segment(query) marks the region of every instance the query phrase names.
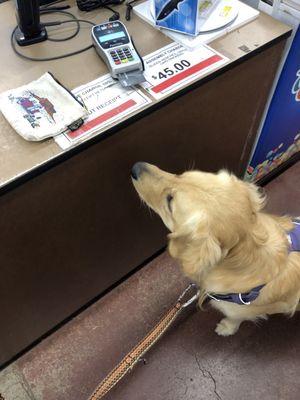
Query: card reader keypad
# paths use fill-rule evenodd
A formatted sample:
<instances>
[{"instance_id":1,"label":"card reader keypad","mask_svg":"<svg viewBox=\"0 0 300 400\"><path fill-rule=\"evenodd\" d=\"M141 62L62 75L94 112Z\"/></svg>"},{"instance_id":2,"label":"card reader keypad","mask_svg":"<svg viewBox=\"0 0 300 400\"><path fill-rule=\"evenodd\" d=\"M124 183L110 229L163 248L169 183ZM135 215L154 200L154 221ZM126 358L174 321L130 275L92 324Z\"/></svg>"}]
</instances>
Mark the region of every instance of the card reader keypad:
<instances>
[{"instance_id":1,"label":"card reader keypad","mask_svg":"<svg viewBox=\"0 0 300 400\"><path fill-rule=\"evenodd\" d=\"M134 60L132 59L134 59L131 52L131 50L127 47L119 49L110 51L110 54L114 62L114 64L119 65L123 63L127 63Z\"/></svg>"}]
</instances>

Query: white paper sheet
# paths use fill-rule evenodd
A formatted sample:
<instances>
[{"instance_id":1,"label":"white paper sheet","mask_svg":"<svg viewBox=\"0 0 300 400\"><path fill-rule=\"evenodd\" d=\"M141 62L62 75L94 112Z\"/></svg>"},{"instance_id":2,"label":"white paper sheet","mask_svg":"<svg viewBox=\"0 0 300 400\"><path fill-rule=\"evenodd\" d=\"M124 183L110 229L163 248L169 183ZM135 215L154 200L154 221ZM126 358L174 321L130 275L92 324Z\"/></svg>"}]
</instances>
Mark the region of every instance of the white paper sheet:
<instances>
[{"instance_id":1,"label":"white paper sheet","mask_svg":"<svg viewBox=\"0 0 300 400\"><path fill-rule=\"evenodd\" d=\"M132 87L130 88L123 88L118 81L114 80L109 73L93 81L74 89L72 93L84 104L87 109L89 114L88 118L80 128L73 132L64 133L55 137L55 141L61 148L66 149L74 144L87 138L89 136L101 132L110 125L123 118L127 115L143 107L149 103L151 103L151 99L149 98L141 91Z\"/></svg>"}]
</instances>

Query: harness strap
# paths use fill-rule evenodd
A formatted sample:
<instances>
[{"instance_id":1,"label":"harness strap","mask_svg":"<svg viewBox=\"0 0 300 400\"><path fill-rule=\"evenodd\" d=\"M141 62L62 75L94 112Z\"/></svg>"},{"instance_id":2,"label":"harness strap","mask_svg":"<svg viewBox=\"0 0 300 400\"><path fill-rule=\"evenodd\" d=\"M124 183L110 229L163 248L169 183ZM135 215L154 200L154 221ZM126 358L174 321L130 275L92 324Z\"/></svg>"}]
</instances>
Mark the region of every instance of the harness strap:
<instances>
[{"instance_id":1,"label":"harness strap","mask_svg":"<svg viewBox=\"0 0 300 400\"><path fill-rule=\"evenodd\" d=\"M211 294L207 293L207 296L212 299L218 301L225 301L238 304L241 305L250 305L259 295L260 291L265 285L265 283L254 288L250 291L246 293L239 293L217 294Z\"/></svg>"},{"instance_id":2,"label":"harness strap","mask_svg":"<svg viewBox=\"0 0 300 400\"><path fill-rule=\"evenodd\" d=\"M295 252L300 252L300 220L293 220L294 228L287 236L290 244L290 252L297 251Z\"/></svg>"},{"instance_id":3,"label":"harness strap","mask_svg":"<svg viewBox=\"0 0 300 400\"><path fill-rule=\"evenodd\" d=\"M213 294L207 293L207 297L214 300L219 301L225 301L233 303L240 305L250 305L259 295L260 291L265 285L265 283L254 288L250 291L246 293L240 293L218 294ZM293 219L294 229L286 236L290 244L289 252L300 252L300 219Z\"/></svg>"}]
</instances>

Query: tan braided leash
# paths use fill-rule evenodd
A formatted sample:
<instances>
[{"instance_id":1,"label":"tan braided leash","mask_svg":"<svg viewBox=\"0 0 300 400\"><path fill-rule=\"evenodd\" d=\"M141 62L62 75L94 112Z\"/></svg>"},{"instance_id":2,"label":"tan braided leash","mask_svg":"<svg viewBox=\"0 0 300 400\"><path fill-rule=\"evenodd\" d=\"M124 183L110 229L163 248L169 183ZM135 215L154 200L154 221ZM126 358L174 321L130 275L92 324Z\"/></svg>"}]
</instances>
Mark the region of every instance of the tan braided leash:
<instances>
[{"instance_id":1,"label":"tan braided leash","mask_svg":"<svg viewBox=\"0 0 300 400\"><path fill-rule=\"evenodd\" d=\"M89 398L89 400L100 400L141 360L143 356L160 338L177 318L182 310L198 299L199 293L195 284L190 284L184 291L178 299L175 305L170 309L150 332L126 355L121 361L104 379L98 386L94 392ZM197 291L190 299L183 301L188 292L193 289Z\"/></svg>"}]
</instances>

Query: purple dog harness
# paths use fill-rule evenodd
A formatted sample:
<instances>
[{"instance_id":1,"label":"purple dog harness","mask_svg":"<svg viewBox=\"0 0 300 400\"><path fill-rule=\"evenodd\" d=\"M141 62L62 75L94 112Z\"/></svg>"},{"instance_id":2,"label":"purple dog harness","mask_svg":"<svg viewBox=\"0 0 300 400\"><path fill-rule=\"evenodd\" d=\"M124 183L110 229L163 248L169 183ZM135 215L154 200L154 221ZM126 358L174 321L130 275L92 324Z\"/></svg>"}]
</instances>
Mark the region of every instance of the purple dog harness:
<instances>
[{"instance_id":1,"label":"purple dog harness","mask_svg":"<svg viewBox=\"0 0 300 400\"><path fill-rule=\"evenodd\" d=\"M294 229L288 234L288 240L290 244L290 252L297 251L295 252L300 252L300 220L295 220L293 221L294 225Z\"/></svg>"},{"instance_id":2,"label":"purple dog harness","mask_svg":"<svg viewBox=\"0 0 300 400\"><path fill-rule=\"evenodd\" d=\"M254 288L250 291L246 293L239 293L217 294L211 294L207 293L207 297L213 300L220 301L225 301L233 303L240 305L250 305L259 295L260 291L265 285L265 283ZM293 220L294 228L287 236L288 240L290 244L289 252L300 252L300 220Z\"/></svg>"}]
</instances>

